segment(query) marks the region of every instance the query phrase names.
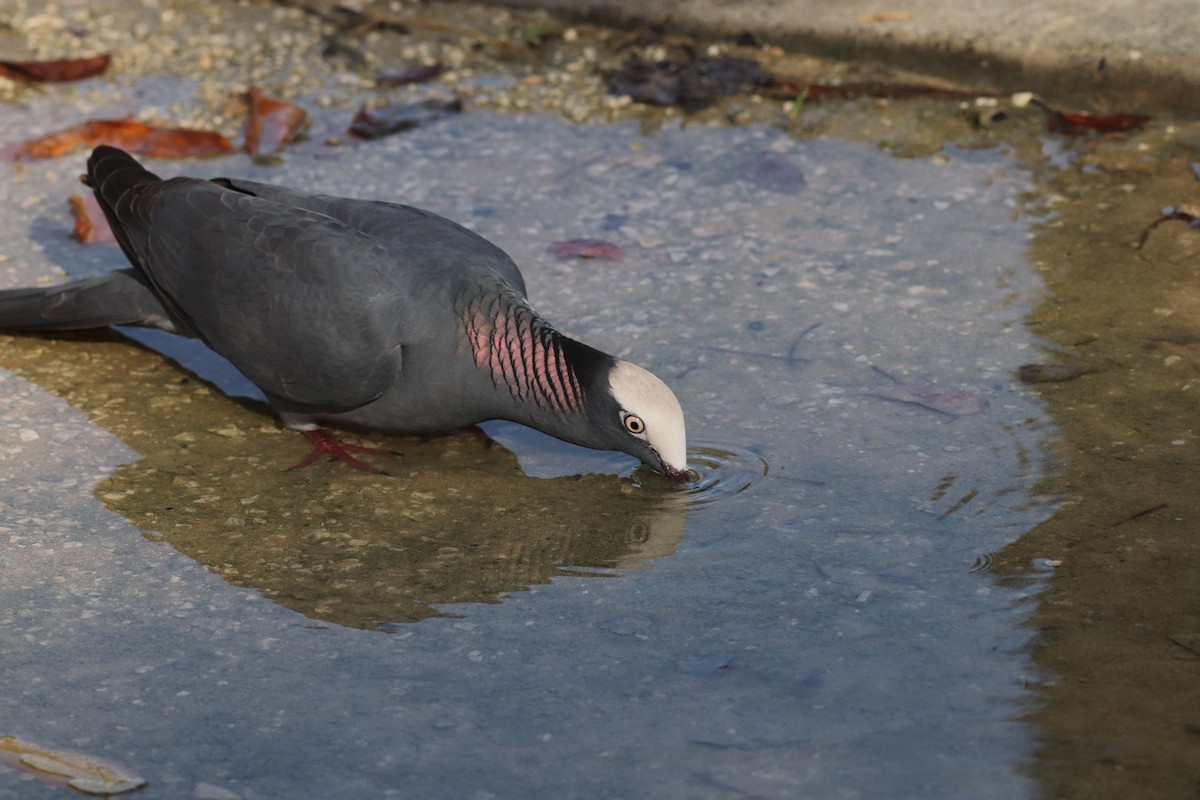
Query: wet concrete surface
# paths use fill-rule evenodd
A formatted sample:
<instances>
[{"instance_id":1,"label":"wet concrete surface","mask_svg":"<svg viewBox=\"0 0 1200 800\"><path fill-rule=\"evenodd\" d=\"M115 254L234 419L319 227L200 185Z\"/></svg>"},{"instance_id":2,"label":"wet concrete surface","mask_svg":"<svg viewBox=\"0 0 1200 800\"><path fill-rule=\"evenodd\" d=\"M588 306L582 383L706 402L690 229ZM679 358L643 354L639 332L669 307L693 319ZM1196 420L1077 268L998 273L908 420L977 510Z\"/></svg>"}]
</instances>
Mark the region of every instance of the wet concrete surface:
<instances>
[{"instance_id":1,"label":"wet concrete surface","mask_svg":"<svg viewBox=\"0 0 1200 800\"><path fill-rule=\"evenodd\" d=\"M1038 113L1013 112L1005 125L973 126L982 106L861 102L790 109L752 101L688 119L660 111L639 122L577 124L549 114L496 115L480 107L401 136L363 144L330 143L371 87L318 57L305 64L316 84L289 95L314 110L314 135L268 165L243 157L152 164L161 174L234 175L425 206L467 224L509 251L524 270L535 306L570 333L663 373L682 398L703 483L688 495L674 492L625 461L558 446L509 426L442 437L367 441L398 451L382 478L322 465L301 473L285 469L305 452L302 437L280 430L246 384L200 346L153 343L179 363L110 335L5 338L0 489L6 531L0 655L13 688L1 698L8 734L119 759L151 780L144 797L420 796L425 797L922 797L1129 796L1152 777L1162 797L1190 787L1193 612L1187 611L1186 500L1154 490L1167 468L1185 488L1189 429L1188 226L1160 227L1142 255L1165 264L1166 300L1146 277L1110 283L1160 196L1184 203L1192 133L1186 125L1075 145L1046 138ZM11 286L120 266L117 249L71 242L65 202L85 156L9 168L2 267ZM147 106L201 119L221 106L215 89L149 61L116 80L21 93L22 119L0 118L4 143L85 119ZM207 36L231 39L269 18L275 47L313 55L322 27L310 17L256 5L208 17ZM541 103L528 64L492 72L465 64L447 85L490 106ZM1102 524L1158 560L1130 565L1128 596L1109 591L1110 550L1072 515L1103 496ZM1111 433L1109 398L1122 395L1125 358L1155 401L1136 400L1138 441ZM599 237L623 247L624 261L561 260L546 251L552 240ZM1052 385L1022 383L1020 365L1079 363L1080 379ZM0 770L0 797L54 796L28 772ZM587 97L563 115L623 118L629 105ZM1175 703L1168 724L1149 706L1166 674ZM381 33L362 47L387 53L396 43ZM1123 706L1119 732L1095 715ZM1144 481L1129 481L1129 461L1147 464ZM266 45L262 79L282 59ZM1098 645L1114 670L1092 670ZM1152 617L1164 630L1130 637Z\"/></svg>"}]
</instances>

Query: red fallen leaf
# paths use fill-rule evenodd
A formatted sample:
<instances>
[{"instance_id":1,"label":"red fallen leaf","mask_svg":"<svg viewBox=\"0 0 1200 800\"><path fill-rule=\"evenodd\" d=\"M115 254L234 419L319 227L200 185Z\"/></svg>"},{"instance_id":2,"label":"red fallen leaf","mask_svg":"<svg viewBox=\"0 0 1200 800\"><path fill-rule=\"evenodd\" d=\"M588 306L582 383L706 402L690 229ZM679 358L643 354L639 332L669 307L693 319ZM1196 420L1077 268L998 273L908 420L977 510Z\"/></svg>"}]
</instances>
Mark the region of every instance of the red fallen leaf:
<instances>
[{"instance_id":1,"label":"red fallen leaf","mask_svg":"<svg viewBox=\"0 0 1200 800\"><path fill-rule=\"evenodd\" d=\"M81 80L101 74L108 68L111 58L109 54L101 54L96 56L74 59L64 59L40 61L20 61L0 60L0 75L16 81L39 82L65 82Z\"/></svg>"},{"instance_id":2,"label":"red fallen leaf","mask_svg":"<svg viewBox=\"0 0 1200 800\"><path fill-rule=\"evenodd\" d=\"M1048 118L1047 125L1051 132L1067 136L1081 136L1096 133L1111 133L1135 130L1142 127L1153 118L1143 115L1129 115L1095 116L1057 112Z\"/></svg>"},{"instance_id":3,"label":"red fallen leaf","mask_svg":"<svg viewBox=\"0 0 1200 800\"><path fill-rule=\"evenodd\" d=\"M1099 116L1061 112L1036 99L1031 102L1048 114L1047 129L1053 133L1073 137L1097 134L1125 132L1139 129L1153 119L1151 116L1126 114Z\"/></svg>"},{"instance_id":4,"label":"red fallen leaf","mask_svg":"<svg viewBox=\"0 0 1200 800\"><path fill-rule=\"evenodd\" d=\"M116 241L115 237L94 194L88 193L82 196L72 193L69 198L70 207L75 220L74 230L72 236L83 244L91 244L112 243Z\"/></svg>"},{"instance_id":5,"label":"red fallen leaf","mask_svg":"<svg viewBox=\"0 0 1200 800\"><path fill-rule=\"evenodd\" d=\"M573 239L575 240L554 241L547 247L547 251L561 259L577 258L588 259L599 259L619 262L623 260L623 251L618 245L598 239Z\"/></svg>"},{"instance_id":6,"label":"red fallen leaf","mask_svg":"<svg viewBox=\"0 0 1200 800\"><path fill-rule=\"evenodd\" d=\"M161 128L126 119L111 120L94 120L45 136L3 149L0 153L0 160L9 161L44 159L57 157L77 149L107 144L121 148L136 155L170 158L209 156L223 154L232 150L232 144L217 132L178 128Z\"/></svg>"},{"instance_id":7,"label":"red fallen leaf","mask_svg":"<svg viewBox=\"0 0 1200 800\"><path fill-rule=\"evenodd\" d=\"M264 95L255 87L250 87L247 93L249 112L243 147L246 152L253 155L280 152L285 145L299 138L308 130L310 119L308 112L293 104Z\"/></svg>"}]
</instances>

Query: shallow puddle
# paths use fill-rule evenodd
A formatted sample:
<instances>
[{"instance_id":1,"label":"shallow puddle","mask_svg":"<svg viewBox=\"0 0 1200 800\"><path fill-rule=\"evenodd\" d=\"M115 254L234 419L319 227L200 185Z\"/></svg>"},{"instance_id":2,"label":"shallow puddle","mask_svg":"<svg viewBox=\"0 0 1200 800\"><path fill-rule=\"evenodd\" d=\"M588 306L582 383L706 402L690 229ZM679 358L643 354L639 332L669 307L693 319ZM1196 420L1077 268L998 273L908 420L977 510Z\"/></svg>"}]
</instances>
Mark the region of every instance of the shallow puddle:
<instances>
[{"instance_id":1,"label":"shallow puddle","mask_svg":"<svg viewBox=\"0 0 1200 800\"><path fill-rule=\"evenodd\" d=\"M58 724L124 726L117 753L151 775L138 710L170 706L169 725L191 728L218 708L224 721L214 755L247 791L298 785L293 771L322 752L322 792L356 781L432 795L589 785L600 796L683 791L780 793L931 785L1003 798L1026 791L1014 765L1029 753L1026 729L1013 721L1025 659L1016 596L970 568L1051 512L1034 494L1047 427L1040 404L1013 376L1037 343L1020 322L1040 293L1040 282L1021 258L1027 235L1017 207L1028 176L1000 151L949 151L936 159L897 159L871 146L833 140L797 141L769 128L664 130L648 138L632 126L598 127L478 112L350 153L301 144L281 167L256 167L244 159L156 166L162 174L234 172L347 195L394 197L459 218L504 247L523 265L534 303L571 334L645 363L672 382L688 411L698 483L683 494L614 457L554 445L516 428L496 434L517 456L476 433L385 442L396 454L386 476L364 476L330 464L289 472L306 445L251 402L238 402L151 352L115 341L8 339L4 364L70 401L142 454L99 485L97 497L147 533L124 529L136 556L118 569L104 557L87 568L88 581L120 584L121 608L97 610L131 620L121 636L64 604L53 583L28 586L45 619L64 614L45 646L59 658L100 648L104 665L52 690L53 706L21 721L49 739ZM624 261L560 260L546 250L553 240L601 236L624 248ZM115 674L141 676L126 687L130 712L96 707L92 691ZM790 164L804 185L786 193L747 167L767 156ZM172 750L158 767L187 781L213 780L188 749ZM154 562L197 562L219 577L176 588ZM217 679L204 660L216 629L236 631L236 641L218 648L239 667ZM226 381L207 351L184 347L174 356L195 373ZM354 755L325 739L362 724L375 744ZM265 758L242 734L274 726L269 775L249 765ZM51 539L19 537L10 559L41 557ZM512 757L534 764L577 762L569 777L544 768L509 774ZM9 452L11 466L46 446L40 439ZM172 639L168 654L146 646L151 630ZM284 660L308 689L273 675ZM457 766L472 751L489 778ZM163 594L175 595L173 621L162 618ZM635 743L650 734L662 749L651 754ZM69 540L89 552L96 543L76 531ZM306 706L303 726L289 711L300 697ZM435 753L420 738L441 729Z\"/></svg>"}]
</instances>

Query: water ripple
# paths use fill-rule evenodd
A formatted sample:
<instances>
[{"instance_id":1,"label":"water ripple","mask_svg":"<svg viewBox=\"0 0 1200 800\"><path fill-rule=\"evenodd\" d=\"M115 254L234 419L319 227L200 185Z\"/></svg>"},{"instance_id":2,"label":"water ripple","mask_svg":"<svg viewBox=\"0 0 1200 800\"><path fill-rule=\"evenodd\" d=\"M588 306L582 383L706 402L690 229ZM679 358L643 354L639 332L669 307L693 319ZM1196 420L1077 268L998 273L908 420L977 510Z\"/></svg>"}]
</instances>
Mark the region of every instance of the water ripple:
<instances>
[{"instance_id":1,"label":"water ripple","mask_svg":"<svg viewBox=\"0 0 1200 800\"><path fill-rule=\"evenodd\" d=\"M686 491L689 505L695 506L714 503L742 492L769 472L769 463L755 452L743 447L706 442L689 448L689 466L696 474L696 479L687 486Z\"/></svg>"}]
</instances>

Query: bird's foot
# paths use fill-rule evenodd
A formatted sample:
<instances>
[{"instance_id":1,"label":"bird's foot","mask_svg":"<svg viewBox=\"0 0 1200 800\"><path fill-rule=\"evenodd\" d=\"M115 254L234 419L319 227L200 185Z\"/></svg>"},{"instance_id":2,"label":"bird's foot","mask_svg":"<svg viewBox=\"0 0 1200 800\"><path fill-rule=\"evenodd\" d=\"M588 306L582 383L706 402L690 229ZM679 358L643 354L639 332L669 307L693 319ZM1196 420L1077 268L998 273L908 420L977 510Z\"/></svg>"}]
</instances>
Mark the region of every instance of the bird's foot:
<instances>
[{"instance_id":1,"label":"bird's foot","mask_svg":"<svg viewBox=\"0 0 1200 800\"><path fill-rule=\"evenodd\" d=\"M306 457L292 466L293 470L303 469L313 464L326 455L331 456L352 468L369 473L382 474L383 470L373 465L354 457L351 453L363 453L387 455L395 455L392 451L379 448L344 443L325 430L319 428L303 431L313 443L313 449Z\"/></svg>"}]
</instances>

